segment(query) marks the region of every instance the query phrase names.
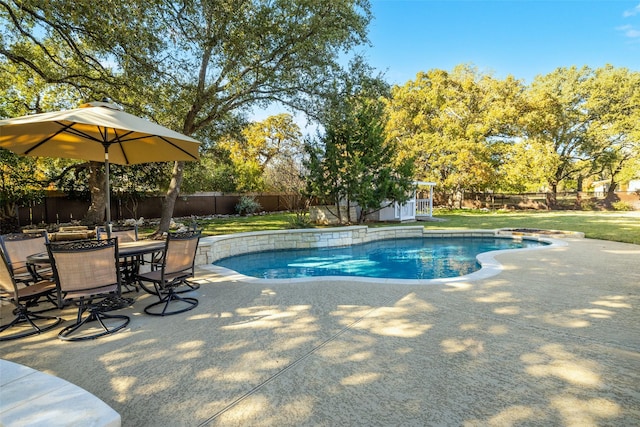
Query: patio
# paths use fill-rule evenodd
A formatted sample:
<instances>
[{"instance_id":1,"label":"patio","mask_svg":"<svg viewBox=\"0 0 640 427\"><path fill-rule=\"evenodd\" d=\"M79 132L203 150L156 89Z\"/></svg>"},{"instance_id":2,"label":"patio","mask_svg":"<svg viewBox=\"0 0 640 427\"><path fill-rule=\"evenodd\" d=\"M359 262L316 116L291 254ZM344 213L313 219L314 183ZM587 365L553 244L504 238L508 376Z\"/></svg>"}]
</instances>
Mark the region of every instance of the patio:
<instances>
[{"instance_id":1,"label":"patio","mask_svg":"<svg viewBox=\"0 0 640 427\"><path fill-rule=\"evenodd\" d=\"M0 343L0 357L62 378L89 391L121 414L123 426L207 426L471 425L638 425L640 419L640 245L570 238L568 246L546 250L506 254L496 257L505 267L501 274L484 280L446 285L401 285L338 281L274 284L245 283L222 278L203 266L198 271L200 306L189 312L165 318L145 316L142 310L152 296L139 292L134 307L122 311L132 317L128 327L115 335L89 342L71 343L57 340L58 329L28 338ZM64 319L73 320L73 309L63 313Z\"/></svg>"}]
</instances>

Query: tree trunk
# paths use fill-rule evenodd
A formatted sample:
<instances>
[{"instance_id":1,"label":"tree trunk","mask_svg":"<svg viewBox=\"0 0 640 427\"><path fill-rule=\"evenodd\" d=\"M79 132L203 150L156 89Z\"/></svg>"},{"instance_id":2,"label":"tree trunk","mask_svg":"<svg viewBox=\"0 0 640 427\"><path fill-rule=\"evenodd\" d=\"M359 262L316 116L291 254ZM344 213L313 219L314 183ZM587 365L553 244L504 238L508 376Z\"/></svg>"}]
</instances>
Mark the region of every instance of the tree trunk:
<instances>
[{"instance_id":1,"label":"tree trunk","mask_svg":"<svg viewBox=\"0 0 640 427\"><path fill-rule=\"evenodd\" d=\"M163 201L160 223L158 229L155 233L155 235L161 234L165 232L168 232L173 214L176 200L179 193L183 178L184 166L184 162L180 161L174 162L174 167L172 173L172 178L166 195Z\"/></svg>"},{"instance_id":2,"label":"tree trunk","mask_svg":"<svg viewBox=\"0 0 640 427\"><path fill-rule=\"evenodd\" d=\"M338 219L338 223L341 224L343 223L342 218L342 212L340 208L340 200L338 196L335 196L333 202L334 200L334 204L336 211L336 215L335 215Z\"/></svg>"},{"instance_id":3,"label":"tree trunk","mask_svg":"<svg viewBox=\"0 0 640 427\"><path fill-rule=\"evenodd\" d=\"M16 216L17 208L15 203L11 202L7 202L0 205L0 220L2 220L8 218L15 218Z\"/></svg>"},{"instance_id":4,"label":"tree trunk","mask_svg":"<svg viewBox=\"0 0 640 427\"><path fill-rule=\"evenodd\" d=\"M104 163L98 162L90 162L89 165L88 184L91 196L91 203L87 212L83 220L84 223L93 225L103 223L105 219L106 211L105 177L104 170Z\"/></svg>"},{"instance_id":5,"label":"tree trunk","mask_svg":"<svg viewBox=\"0 0 640 427\"><path fill-rule=\"evenodd\" d=\"M546 196L547 202L547 209L552 209L556 207L557 205L557 183L551 183L551 191L547 192Z\"/></svg>"},{"instance_id":6,"label":"tree trunk","mask_svg":"<svg viewBox=\"0 0 640 427\"><path fill-rule=\"evenodd\" d=\"M618 183L613 179L612 179L607 189L607 193L605 197L605 202L609 204L610 204L619 200L619 199L615 193L616 190L618 186Z\"/></svg>"},{"instance_id":7,"label":"tree trunk","mask_svg":"<svg viewBox=\"0 0 640 427\"><path fill-rule=\"evenodd\" d=\"M349 199L347 199L346 202L346 208L347 222L348 224L352 224L354 219L351 218L351 212L350 207L351 209L351 203Z\"/></svg>"}]
</instances>

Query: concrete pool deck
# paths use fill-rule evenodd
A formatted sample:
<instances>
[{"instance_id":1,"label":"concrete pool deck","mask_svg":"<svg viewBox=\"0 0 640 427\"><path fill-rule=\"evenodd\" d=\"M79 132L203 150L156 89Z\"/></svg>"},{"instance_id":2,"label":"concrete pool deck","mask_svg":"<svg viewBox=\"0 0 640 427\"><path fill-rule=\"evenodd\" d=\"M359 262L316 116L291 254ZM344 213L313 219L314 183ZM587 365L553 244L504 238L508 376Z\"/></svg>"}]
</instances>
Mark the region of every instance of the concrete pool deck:
<instances>
[{"instance_id":1,"label":"concrete pool deck","mask_svg":"<svg viewBox=\"0 0 640 427\"><path fill-rule=\"evenodd\" d=\"M640 425L640 246L606 241L569 238L565 247L500 254L496 258L503 266L502 273L488 278L437 285L416 285L325 280L297 283L253 283L220 276L206 267L198 270L200 306L189 312L164 318L145 316L142 310L153 296L140 293L134 306L121 311L131 316L129 327L113 336L79 344L57 340L58 329L36 336L0 344L0 357L62 378L96 395L121 415L123 426L427 426L462 426L551 425L567 426ZM72 321L72 309L62 315Z\"/></svg>"}]
</instances>

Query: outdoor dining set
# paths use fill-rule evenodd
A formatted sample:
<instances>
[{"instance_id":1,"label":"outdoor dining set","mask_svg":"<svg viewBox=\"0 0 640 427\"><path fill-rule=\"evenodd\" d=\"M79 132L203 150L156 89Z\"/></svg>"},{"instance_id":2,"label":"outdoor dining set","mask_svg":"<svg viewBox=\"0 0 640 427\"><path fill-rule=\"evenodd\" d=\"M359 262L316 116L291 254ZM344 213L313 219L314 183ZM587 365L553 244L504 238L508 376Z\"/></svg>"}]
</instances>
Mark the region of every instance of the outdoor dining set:
<instances>
[{"instance_id":1,"label":"outdoor dining set","mask_svg":"<svg viewBox=\"0 0 640 427\"><path fill-rule=\"evenodd\" d=\"M59 338L66 340L90 339L113 333L125 327L130 320L127 316L111 314L114 309L124 307L130 299L122 297L122 292L142 288L160 299L144 308L147 314L163 316L187 311L198 305L197 299L181 295L197 286L187 280L192 277L196 251L200 235L198 231L170 234L165 241L146 241L124 234L71 228L49 235L45 233L19 233L0 236L1 251L0 274L0 299L13 303L15 319L0 327L0 341L36 334L56 327L62 319L34 310L45 300L51 302L58 310L73 304L79 308L76 322L60 331ZM87 161L104 161L105 184L104 188L106 225L111 223L109 164L113 163L123 165L172 161L198 161L200 142L192 138L140 117L124 112L122 107L106 99L99 101L84 103L78 108L0 120L0 148L25 156L65 158ZM87 324L99 324L98 332L82 333Z\"/></svg>"},{"instance_id":2,"label":"outdoor dining set","mask_svg":"<svg viewBox=\"0 0 640 427\"><path fill-rule=\"evenodd\" d=\"M67 341L88 340L115 333L130 324L129 316L113 312L133 304L135 299L122 294L135 295L140 289L158 298L143 309L147 315L164 316L181 313L195 308L199 303L195 297L182 295L198 288L198 284L190 280L194 275L195 258L201 232L194 230L170 233L163 240L139 239L137 229L107 231L99 228L94 230L80 227L50 234L45 231L6 234L0 236L0 300L12 304L12 321L0 325L0 341L20 338L51 330L65 321L51 312L77 306L77 317L72 323L63 327L57 337Z\"/></svg>"}]
</instances>

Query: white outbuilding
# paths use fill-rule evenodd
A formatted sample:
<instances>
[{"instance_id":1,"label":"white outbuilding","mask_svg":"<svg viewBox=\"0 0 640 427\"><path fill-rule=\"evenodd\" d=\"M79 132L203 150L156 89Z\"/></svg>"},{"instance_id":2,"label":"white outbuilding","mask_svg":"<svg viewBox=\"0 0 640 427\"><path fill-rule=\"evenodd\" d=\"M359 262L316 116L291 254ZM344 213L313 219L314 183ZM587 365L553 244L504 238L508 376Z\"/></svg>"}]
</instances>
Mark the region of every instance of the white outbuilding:
<instances>
[{"instance_id":1,"label":"white outbuilding","mask_svg":"<svg viewBox=\"0 0 640 427\"><path fill-rule=\"evenodd\" d=\"M436 184L435 182L417 181L416 180L414 190L409 200L402 204L395 202L391 204L387 202L385 207L369 216L370 218L379 221L397 221L401 222L408 221L414 221L432 217L433 213L433 189Z\"/></svg>"}]
</instances>

